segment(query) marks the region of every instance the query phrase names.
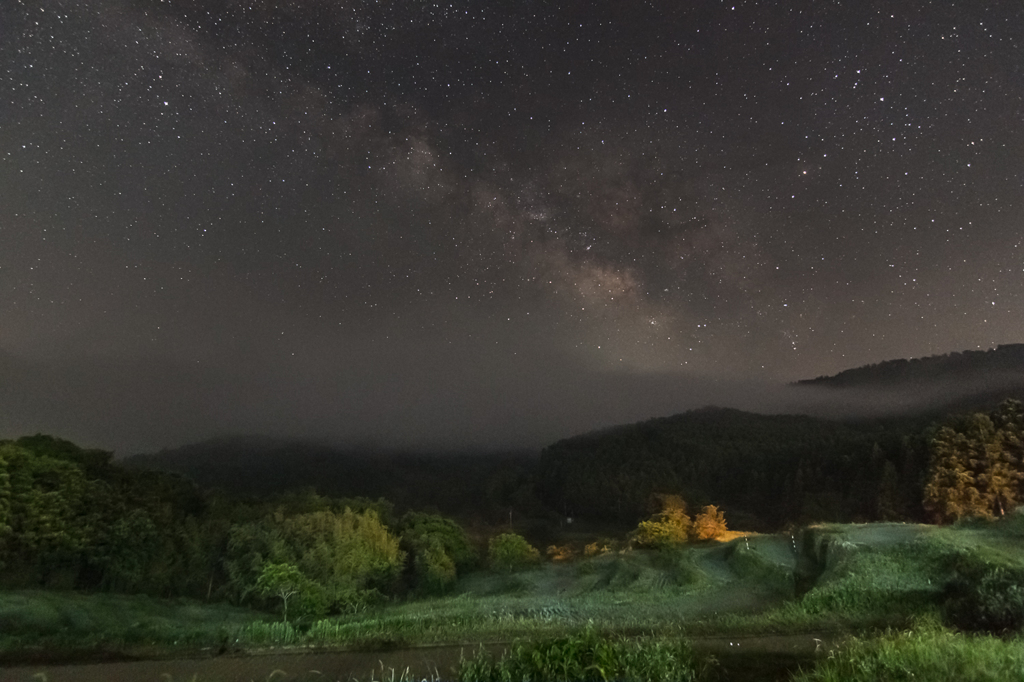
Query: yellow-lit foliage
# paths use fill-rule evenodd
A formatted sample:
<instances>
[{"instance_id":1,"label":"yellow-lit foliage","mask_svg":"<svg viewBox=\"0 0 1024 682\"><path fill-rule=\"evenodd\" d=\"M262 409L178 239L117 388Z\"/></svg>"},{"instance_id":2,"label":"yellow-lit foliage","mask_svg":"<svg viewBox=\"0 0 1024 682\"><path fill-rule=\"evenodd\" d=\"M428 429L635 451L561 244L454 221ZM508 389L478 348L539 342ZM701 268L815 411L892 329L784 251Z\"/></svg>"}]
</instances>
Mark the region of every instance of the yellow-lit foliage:
<instances>
[{"instance_id":1,"label":"yellow-lit foliage","mask_svg":"<svg viewBox=\"0 0 1024 682\"><path fill-rule=\"evenodd\" d=\"M599 540L585 545L584 552L585 556L590 557L602 555L608 553L613 550L612 544L606 540Z\"/></svg>"},{"instance_id":2,"label":"yellow-lit foliage","mask_svg":"<svg viewBox=\"0 0 1024 682\"><path fill-rule=\"evenodd\" d=\"M640 522L634 534L635 543L644 547L663 547L682 544L686 542L691 524L691 520L687 514L685 502L677 495L657 495L663 506L660 513L654 515L648 520Z\"/></svg>"},{"instance_id":3,"label":"yellow-lit foliage","mask_svg":"<svg viewBox=\"0 0 1024 682\"><path fill-rule=\"evenodd\" d=\"M703 508L702 512L695 517L690 532L691 537L695 540L708 540L715 539L724 534L727 530L726 522L723 513L714 505L708 505Z\"/></svg>"},{"instance_id":4,"label":"yellow-lit foliage","mask_svg":"<svg viewBox=\"0 0 1024 682\"><path fill-rule=\"evenodd\" d=\"M570 545L564 545L560 546L552 545L547 548L546 553L551 560L555 562L570 561L575 558L576 554Z\"/></svg>"}]
</instances>

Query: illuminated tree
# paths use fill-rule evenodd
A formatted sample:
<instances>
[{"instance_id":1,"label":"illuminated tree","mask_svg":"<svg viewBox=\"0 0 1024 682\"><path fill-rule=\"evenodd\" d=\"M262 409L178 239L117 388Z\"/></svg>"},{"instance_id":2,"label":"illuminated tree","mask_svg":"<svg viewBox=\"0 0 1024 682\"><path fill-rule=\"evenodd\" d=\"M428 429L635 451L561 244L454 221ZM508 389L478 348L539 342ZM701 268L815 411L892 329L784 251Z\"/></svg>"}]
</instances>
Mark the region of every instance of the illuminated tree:
<instances>
[{"instance_id":1,"label":"illuminated tree","mask_svg":"<svg viewBox=\"0 0 1024 682\"><path fill-rule=\"evenodd\" d=\"M695 517L690 532L691 537L696 540L709 540L717 538L726 532L727 528L724 514L714 505L708 505L703 508L702 512Z\"/></svg>"},{"instance_id":2,"label":"illuminated tree","mask_svg":"<svg viewBox=\"0 0 1024 682\"><path fill-rule=\"evenodd\" d=\"M993 518L1016 505L1020 498L1020 487L1024 472L1021 460L1021 427L1024 422L1020 402L1007 400L992 416L979 413L959 417L940 429L930 442L931 462L924 492L924 507L941 523L965 517Z\"/></svg>"},{"instance_id":3,"label":"illuminated tree","mask_svg":"<svg viewBox=\"0 0 1024 682\"><path fill-rule=\"evenodd\" d=\"M634 538L637 544L643 547L658 548L684 544L687 540L691 524L691 520L686 512L686 504L679 495L656 495L655 499L661 504L661 511L645 521L640 522L634 534Z\"/></svg>"}]
</instances>

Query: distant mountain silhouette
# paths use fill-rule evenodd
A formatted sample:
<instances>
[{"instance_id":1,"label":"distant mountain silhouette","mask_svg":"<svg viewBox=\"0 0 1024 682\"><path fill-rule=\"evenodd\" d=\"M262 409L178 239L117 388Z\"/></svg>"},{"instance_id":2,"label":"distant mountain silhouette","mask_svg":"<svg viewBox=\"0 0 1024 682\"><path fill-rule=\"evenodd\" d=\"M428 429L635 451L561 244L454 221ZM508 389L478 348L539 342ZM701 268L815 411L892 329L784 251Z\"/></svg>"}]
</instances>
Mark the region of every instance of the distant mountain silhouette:
<instances>
[{"instance_id":1,"label":"distant mountain silhouette","mask_svg":"<svg viewBox=\"0 0 1024 682\"><path fill-rule=\"evenodd\" d=\"M834 388L897 388L916 384L967 380L972 382L995 379L1001 377L1024 382L1024 344L1006 344L987 351L965 351L920 358L891 360L847 370L832 376L821 376L814 379L797 381L796 385L819 386Z\"/></svg>"},{"instance_id":2,"label":"distant mountain silhouette","mask_svg":"<svg viewBox=\"0 0 1024 682\"><path fill-rule=\"evenodd\" d=\"M907 415L913 414L940 417L948 413L990 410L1006 398L1024 399L1024 344L1006 344L987 351L965 351L921 358L892 360L847 370L832 376L823 376L793 383L797 387L824 390L834 398L855 397L862 403L876 402L880 407L873 412ZM861 405L861 413L872 413Z\"/></svg>"},{"instance_id":3,"label":"distant mountain silhouette","mask_svg":"<svg viewBox=\"0 0 1024 682\"><path fill-rule=\"evenodd\" d=\"M402 509L434 508L449 514L465 514L503 507L502 489L515 489L518 480L535 462L537 453L410 453L372 448L341 447L318 443L258 436L225 436L159 452L128 457L122 463L127 467L181 473L204 487L217 488L233 494L261 496L289 489L312 487L320 493L336 497L386 497Z\"/></svg>"}]
</instances>

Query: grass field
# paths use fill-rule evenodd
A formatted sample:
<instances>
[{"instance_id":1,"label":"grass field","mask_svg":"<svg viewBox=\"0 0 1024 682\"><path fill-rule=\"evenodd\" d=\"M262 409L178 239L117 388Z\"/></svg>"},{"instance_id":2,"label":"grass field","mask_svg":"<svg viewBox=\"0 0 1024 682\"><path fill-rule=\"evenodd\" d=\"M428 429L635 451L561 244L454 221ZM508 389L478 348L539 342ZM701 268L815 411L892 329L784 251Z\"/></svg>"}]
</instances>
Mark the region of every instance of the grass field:
<instances>
[{"instance_id":1,"label":"grass field","mask_svg":"<svg viewBox=\"0 0 1024 682\"><path fill-rule=\"evenodd\" d=\"M834 654L808 670L794 676L791 682L875 682L882 680L893 682L924 680L931 682L1021 682L1024 678L1024 641L1018 638L1009 640L991 636L966 635L953 632L934 623L923 622L906 631L890 631L874 638L850 640Z\"/></svg>"},{"instance_id":2,"label":"grass field","mask_svg":"<svg viewBox=\"0 0 1024 682\"><path fill-rule=\"evenodd\" d=\"M188 600L160 600L141 595L89 594L61 591L26 590L0 593L0 657L6 659L80 657L84 654L155 653L225 647L234 640L241 629L252 622L272 619L273 615L216 604L204 604Z\"/></svg>"},{"instance_id":3,"label":"grass field","mask_svg":"<svg viewBox=\"0 0 1024 682\"><path fill-rule=\"evenodd\" d=\"M687 637L727 634L833 633L858 635L879 628L908 629L918 622L942 620L950 584L964 571L1024 570L1024 515L1015 515L1003 521L942 528L903 524L819 525L791 534L734 537L728 542L693 545L672 551L624 551L565 562L549 562L523 572L505 575L482 571L463 578L452 593L443 597L391 603L363 613L283 626L274 615L223 606L131 596L38 591L0 592L0 654L9 660L46 654L127 651L172 655L178 650L241 650L274 647L315 647L380 650L430 644L468 644L566 637L590 628L604 635Z\"/></svg>"}]
</instances>

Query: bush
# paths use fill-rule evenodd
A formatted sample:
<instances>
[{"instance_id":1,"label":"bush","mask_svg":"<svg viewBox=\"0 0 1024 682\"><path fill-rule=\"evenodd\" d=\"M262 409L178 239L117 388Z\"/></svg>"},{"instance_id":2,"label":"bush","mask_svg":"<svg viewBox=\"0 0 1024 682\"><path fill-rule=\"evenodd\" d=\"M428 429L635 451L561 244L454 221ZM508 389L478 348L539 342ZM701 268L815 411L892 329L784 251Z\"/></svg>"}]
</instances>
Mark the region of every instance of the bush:
<instances>
[{"instance_id":1,"label":"bush","mask_svg":"<svg viewBox=\"0 0 1024 682\"><path fill-rule=\"evenodd\" d=\"M718 538L727 531L726 521L723 513L715 505L709 505L704 507L701 513L696 516L690 529L690 536L695 540L710 540Z\"/></svg>"},{"instance_id":2,"label":"bush","mask_svg":"<svg viewBox=\"0 0 1024 682\"><path fill-rule=\"evenodd\" d=\"M643 547L660 548L676 546L685 543L692 523L686 512L685 503L677 496L665 496L663 500L664 505L662 511L654 515L650 519L640 522L634 534L634 538L637 544Z\"/></svg>"},{"instance_id":3,"label":"bush","mask_svg":"<svg viewBox=\"0 0 1024 682\"><path fill-rule=\"evenodd\" d=\"M614 540L602 538L586 545L584 551L584 555L587 557L599 556L610 552L615 551L616 544Z\"/></svg>"},{"instance_id":4,"label":"bush","mask_svg":"<svg viewBox=\"0 0 1024 682\"><path fill-rule=\"evenodd\" d=\"M490 539L488 556L491 567L498 571L510 572L538 562L540 558L540 552L528 543L522 536L514 533L505 533Z\"/></svg>"},{"instance_id":5,"label":"bush","mask_svg":"<svg viewBox=\"0 0 1024 682\"><path fill-rule=\"evenodd\" d=\"M456 565L452 558L448 556L443 546L439 542L435 541L430 543L416 554L414 565L418 584L427 592L433 594L441 594L449 590L456 583Z\"/></svg>"},{"instance_id":6,"label":"bush","mask_svg":"<svg viewBox=\"0 0 1024 682\"><path fill-rule=\"evenodd\" d=\"M550 545L546 551L546 555L554 562L566 562L571 561L576 558L576 553L571 545L566 544L564 545Z\"/></svg>"},{"instance_id":7,"label":"bush","mask_svg":"<svg viewBox=\"0 0 1024 682\"><path fill-rule=\"evenodd\" d=\"M419 512L408 512L402 517L400 528L402 541L414 554L420 552L433 543L439 543L445 554L453 561L458 572L464 572L475 567L478 562L478 556L464 530L454 520L438 515Z\"/></svg>"},{"instance_id":8,"label":"bush","mask_svg":"<svg viewBox=\"0 0 1024 682\"><path fill-rule=\"evenodd\" d=\"M950 598L946 606L946 617L954 624L962 629L998 633L1021 630L1024 625L1024 571L992 566L979 576L970 571L958 574L950 586L948 592Z\"/></svg>"}]
</instances>

